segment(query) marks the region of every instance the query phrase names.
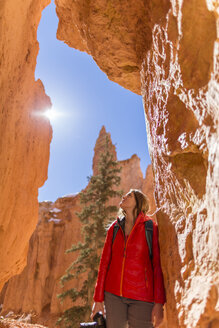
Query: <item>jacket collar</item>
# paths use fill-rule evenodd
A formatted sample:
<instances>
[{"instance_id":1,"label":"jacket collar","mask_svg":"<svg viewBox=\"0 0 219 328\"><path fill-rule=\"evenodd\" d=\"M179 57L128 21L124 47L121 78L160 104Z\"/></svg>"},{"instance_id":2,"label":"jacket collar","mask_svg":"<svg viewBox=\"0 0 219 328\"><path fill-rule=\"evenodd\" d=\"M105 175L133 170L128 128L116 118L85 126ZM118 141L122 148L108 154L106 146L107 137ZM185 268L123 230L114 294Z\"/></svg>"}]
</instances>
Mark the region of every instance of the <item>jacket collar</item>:
<instances>
[{"instance_id":1,"label":"jacket collar","mask_svg":"<svg viewBox=\"0 0 219 328\"><path fill-rule=\"evenodd\" d=\"M135 225L136 224L140 224L138 223L144 222L150 219L149 217L142 212L141 211L136 219ZM123 228L124 228L125 222L125 216L124 216L120 218L117 218L117 221L119 225Z\"/></svg>"},{"instance_id":2,"label":"jacket collar","mask_svg":"<svg viewBox=\"0 0 219 328\"><path fill-rule=\"evenodd\" d=\"M136 224L137 224L147 221L149 218L142 212L141 211L136 219Z\"/></svg>"},{"instance_id":3,"label":"jacket collar","mask_svg":"<svg viewBox=\"0 0 219 328\"><path fill-rule=\"evenodd\" d=\"M142 212L138 215L140 216L139 221L140 222L145 222L151 219L151 218Z\"/></svg>"}]
</instances>

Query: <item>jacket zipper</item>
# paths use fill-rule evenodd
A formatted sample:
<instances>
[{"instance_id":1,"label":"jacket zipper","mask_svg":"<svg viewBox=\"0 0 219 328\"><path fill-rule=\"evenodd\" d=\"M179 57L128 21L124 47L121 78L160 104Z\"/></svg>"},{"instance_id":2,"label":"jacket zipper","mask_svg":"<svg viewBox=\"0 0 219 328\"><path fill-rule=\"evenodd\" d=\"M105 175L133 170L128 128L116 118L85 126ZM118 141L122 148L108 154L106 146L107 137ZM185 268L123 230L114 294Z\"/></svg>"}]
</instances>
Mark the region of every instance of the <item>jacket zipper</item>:
<instances>
[{"instance_id":1,"label":"jacket zipper","mask_svg":"<svg viewBox=\"0 0 219 328\"><path fill-rule=\"evenodd\" d=\"M126 256L126 251L128 242L131 235L137 222L135 222L134 226L133 226L128 238L126 242L125 239L125 235L121 227L120 228L122 231L124 238L124 245L125 243L124 248L123 258L122 267L121 277L120 286L120 296L124 296L122 294L123 281L124 273L125 260Z\"/></svg>"}]
</instances>

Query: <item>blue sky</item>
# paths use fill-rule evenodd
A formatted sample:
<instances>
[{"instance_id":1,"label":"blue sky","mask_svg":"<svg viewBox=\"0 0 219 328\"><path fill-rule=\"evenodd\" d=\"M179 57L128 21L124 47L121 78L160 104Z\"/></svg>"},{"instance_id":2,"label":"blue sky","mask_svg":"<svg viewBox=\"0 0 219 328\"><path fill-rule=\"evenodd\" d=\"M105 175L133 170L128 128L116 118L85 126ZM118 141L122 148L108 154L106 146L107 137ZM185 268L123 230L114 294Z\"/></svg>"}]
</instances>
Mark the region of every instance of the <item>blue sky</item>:
<instances>
[{"instance_id":1,"label":"blue sky","mask_svg":"<svg viewBox=\"0 0 219 328\"><path fill-rule=\"evenodd\" d=\"M40 49L37 59L37 63L35 75L36 81L39 77L44 85L46 93L50 96L55 111L60 112L60 116L51 120L53 131L53 138L50 151L50 159L48 171L48 178L43 187L39 189L39 201L48 200L54 201L59 197L78 192L87 185L87 176L92 175L92 161L95 143L102 125L106 126L106 131L111 133L112 142L116 145L118 160L123 160L129 158L135 153L141 158L141 166L144 176L146 168L150 162L147 145L146 132L142 98L111 81L107 77L99 68L90 55L69 47L63 42L56 39L56 32L58 24L58 19L56 15L54 1L43 11L41 20L38 30L38 38Z\"/></svg>"}]
</instances>

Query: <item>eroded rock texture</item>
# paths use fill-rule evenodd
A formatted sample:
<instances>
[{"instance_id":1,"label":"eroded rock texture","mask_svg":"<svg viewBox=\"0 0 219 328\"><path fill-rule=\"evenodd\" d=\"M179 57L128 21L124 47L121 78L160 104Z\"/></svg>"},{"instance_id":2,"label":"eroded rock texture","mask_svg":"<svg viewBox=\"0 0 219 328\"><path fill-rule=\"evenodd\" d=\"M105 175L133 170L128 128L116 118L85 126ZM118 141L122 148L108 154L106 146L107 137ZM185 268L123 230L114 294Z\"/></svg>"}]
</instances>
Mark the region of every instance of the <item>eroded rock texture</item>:
<instances>
[{"instance_id":1,"label":"eroded rock texture","mask_svg":"<svg viewBox=\"0 0 219 328\"><path fill-rule=\"evenodd\" d=\"M32 322L48 325L53 328L58 318L64 310L72 306L71 299L66 299L62 305L56 296L63 291L60 286L60 277L64 275L65 271L76 258L76 253L65 254L65 250L71 248L72 244L76 244L81 238L81 224L75 212L80 212L81 208L80 202L78 194L61 197L54 202L41 202L39 205L39 219L37 227L30 240L28 254L27 265L22 273L11 278L4 287L0 296L0 303L3 303L1 315L6 315L10 310L17 314L27 313L33 314ZM136 188L141 189L147 192L148 198L152 201L151 208L154 212L153 189L152 187L153 181L151 166L148 167L145 180L140 167L140 160L136 154L129 159L118 162L122 168L121 175L121 183L118 189L123 189L125 193L131 188ZM101 130L95 146L95 151L93 161L93 173L97 172L98 164L98 159L103 149L104 140L107 134L111 143L110 148L116 160L117 157L115 146L112 144L110 135L103 126ZM81 279L75 281L71 281L66 284L64 288L66 290L72 287L77 287L81 283ZM111 204L118 206L120 198L115 198Z\"/></svg>"},{"instance_id":2,"label":"eroded rock texture","mask_svg":"<svg viewBox=\"0 0 219 328\"><path fill-rule=\"evenodd\" d=\"M38 188L43 185L47 177L47 172L49 157L49 148L52 132L49 121L33 114L37 112L42 112L51 105L49 97L45 95L44 88L40 80L35 81L34 74L39 46L37 40L37 29L43 8L48 4L48 0L35 1L27 0L9 0L0 2L0 105L1 116L0 121L0 165L1 170L0 181L0 289L9 278L22 271L26 263L29 240L36 226L38 217Z\"/></svg>"},{"instance_id":3,"label":"eroded rock texture","mask_svg":"<svg viewBox=\"0 0 219 328\"><path fill-rule=\"evenodd\" d=\"M168 327L219 327L218 287L219 283L218 267L219 213L218 191L219 171L219 161L218 88L219 47L216 26L219 10L217 1L209 0L188 0L115 1L85 1L56 0L57 12L60 21L57 36L61 40L65 41L68 45L91 54L99 66L112 80L133 91L142 94L144 101L149 147L154 172L156 203L161 210L158 214L161 248L168 302L167 311Z\"/></svg>"},{"instance_id":4,"label":"eroded rock texture","mask_svg":"<svg viewBox=\"0 0 219 328\"><path fill-rule=\"evenodd\" d=\"M57 12L59 19L59 23L57 35L58 39L62 40L70 46L90 54L94 59L102 70L107 74L108 78L124 86L134 92L139 94L141 93L140 70L145 51L150 48L152 38L151 32L154 22L158 21L166 13L168 6L168 0L161 1L155 0L148 4L143 0L116 1L98 0L91 2L84 0L80 1L62 0L55 0L57 7Z\"/></svg>"}]
</instances>

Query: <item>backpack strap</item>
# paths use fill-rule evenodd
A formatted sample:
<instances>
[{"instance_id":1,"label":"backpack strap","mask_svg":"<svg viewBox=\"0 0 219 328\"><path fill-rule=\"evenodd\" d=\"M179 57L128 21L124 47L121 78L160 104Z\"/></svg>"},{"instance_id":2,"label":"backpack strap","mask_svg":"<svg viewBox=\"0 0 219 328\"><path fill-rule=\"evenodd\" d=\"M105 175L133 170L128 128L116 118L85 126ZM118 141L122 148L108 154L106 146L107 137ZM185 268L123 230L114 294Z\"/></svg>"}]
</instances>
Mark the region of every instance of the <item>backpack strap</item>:
<instances>
[{"instance_id":1,"label":"backpack strap","mask_svg":"<svg viewBox=\"0 0 219 328\"><path fill-rule=\"evenodd\" d=\"M122 229L124 234L125 234L125 230L124 232L125 226L124 228L125 222L125 217L124 217L119 221L118 219L115 225L114 224L113 233L112 246L113 244L113 243L117 234L118 231L121 226Z\"/></svg>"},{"instance_id":2,"label":"backpack strap","mask_svg":"<svg viewBox=\"0 0 219 328\"><path fill-rule=\"evenodd\" d=\"M119 225L118 222L114 225L113 231L113 235L112 244L113 245L115 238L119 229Z\"/></svg>"},{"instance_id":3,"label":"backpack strap","mask_svg":"<svg viewBox=\"0 0 219 328\"><path fill-rule=\"evenodd\" d=\"M153 246L152 248L153 240L153 221L151 220L149 220L145 222L145 230L146 238L149 250L150 259L152 260L153 256Z\"/></svg>"}]
</instances>

